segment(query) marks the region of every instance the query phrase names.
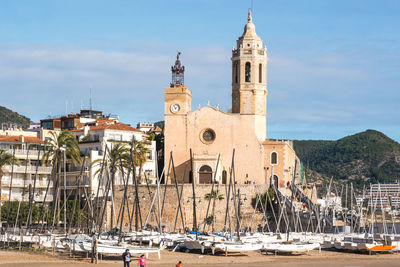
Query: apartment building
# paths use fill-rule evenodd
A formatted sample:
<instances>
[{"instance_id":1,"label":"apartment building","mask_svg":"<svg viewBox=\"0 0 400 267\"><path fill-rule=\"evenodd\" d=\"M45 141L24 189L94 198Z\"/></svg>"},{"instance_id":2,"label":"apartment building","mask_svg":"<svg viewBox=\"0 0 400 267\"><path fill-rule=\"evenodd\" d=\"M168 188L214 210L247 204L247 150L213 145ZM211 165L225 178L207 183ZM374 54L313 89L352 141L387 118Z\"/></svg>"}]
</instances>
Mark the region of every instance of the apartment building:
<instances>
[{"instance_id":1,"label":"apartment building","mask_svg":"<svg viewBox=\"0 0 400 267\"><path fill-rule=\"evenodd\" d=\"M0 135L0 149L4 149L11 154L15 155L20 165L6 166L2 168L1 187L1 196L2 200L21 201L28 201L32 193L34 202L53 201L53 183L51 179L52 166L44 166L41 161L43 156L44 141L33 135L36 134L23 131L12 130L13 136L7 131L2 131ZM46 189L48 188L48 192L45 200Z\"/></svg>"},{"instance_id":2,"label":"apartment building","mask_svg":"<svg viewBox=\"0 0 400 267\"><path fill-rule=\"evenodd\" d=\"M105 120L99 120L94 124L87 125L81 129L77 129L70 131L78 138L80 147L83 155L88 155L89 157L86 165L85 171L90 172L91 181L92 185L98 184L98 178L94 175L97 171L93 165L90 168L91 162L97 159L101 159L106 148L111 149L118 144L124 144L129 146L133 139L142 142L149 151L146 156L146 161L142 163L141 173L143 177L147 178L149 183L155 183L156 171L156 142L148 139L148 136L142 131L127 124L121 123L114 119L109 119ZM122 174L118 173L116 175L116 184L123 184ZM140 167L136 166L136 175L139 176L140 171ZM96 190L96 186L91 187Z\"/></svg>"},{"instance_id":3,"label":"apartment building","mask_svg":"<svg viewBox=\"0 0 400 267\"><path fill-rule=\"evenodd\" d=\"M370 188L367 190L366 199L368 199L368 205L370 206L372 205L378 209L390 209L391 207L395 209L400 209L400 183L384 183L382 184L372 184ZM372 197L372 202L371 200Z\"/></svg>"}]
</instances>

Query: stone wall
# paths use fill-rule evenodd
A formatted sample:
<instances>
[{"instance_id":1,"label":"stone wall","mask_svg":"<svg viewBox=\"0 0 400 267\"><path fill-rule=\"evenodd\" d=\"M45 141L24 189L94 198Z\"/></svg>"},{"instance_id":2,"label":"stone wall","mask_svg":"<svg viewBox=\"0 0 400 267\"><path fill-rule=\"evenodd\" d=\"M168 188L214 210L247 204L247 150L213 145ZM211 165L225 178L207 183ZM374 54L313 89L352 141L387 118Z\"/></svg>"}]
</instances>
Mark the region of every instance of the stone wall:
<instances>
[{"instance_id":1,"label":"stone wall","mask_svg":"<svg viewBox=\"0 0 400 267\"><path fill-rule=\"evenodd\" d=\"M178 206L178 199L175 185L167 184L169 185L161 185L161 203L166 189L165 198L165 204L162 219L162 224L166 231L183 231L184 227L192 229L193 225L193 197L191 184L179 185L179 193L182 189L182 196L181 203L182 207L183 223L179 212L176 227L174 227ZM258 224L263 224L262 220L263 214L259 212L254 213L254 209L252 203L255 198L257 193L266 193L267 185L237 185L237 189L240 189L241 199L241 214L242 218L241 223L241 227L251 227L255 230ZM204 197L211 192L211 185L196 185L195 189L197 212L197 221L200 226L202 232L209 202ZM224 225L227 201L226 185L219 185L219 191L218 195L223 199L215 201L215 231L223 231ZM139 188L139 199L140 203L142 222L144 225L153 198L157 191L157 185L148 185L150 186L141 185ZM116 194L114 199L116 216L118 218L124 193L123 186L116 188ZM233 208L232 191L231 191L229 203L229 214L227 222L227 228L229 228L229 220L231 223L232 230L235 230L236 224L235 209ZM157 225L156 218L158 218L158 197L156 197L153 210L147 224L156 227ZM134 204L135 194L134 185L129 185L127 192L129 209L132 214L132 208ZM123 231L129 231L130 223L126 206L125 208L123 226ZM132 229L135 230L135 215L132 215ZM211 201L209 212L209 216L212 215L213 205L213 201ZM205 231L212 231L212 225L206 225ZM218 185L215 185L215 190L217 190Z\"/></svg>"}]
</instances>

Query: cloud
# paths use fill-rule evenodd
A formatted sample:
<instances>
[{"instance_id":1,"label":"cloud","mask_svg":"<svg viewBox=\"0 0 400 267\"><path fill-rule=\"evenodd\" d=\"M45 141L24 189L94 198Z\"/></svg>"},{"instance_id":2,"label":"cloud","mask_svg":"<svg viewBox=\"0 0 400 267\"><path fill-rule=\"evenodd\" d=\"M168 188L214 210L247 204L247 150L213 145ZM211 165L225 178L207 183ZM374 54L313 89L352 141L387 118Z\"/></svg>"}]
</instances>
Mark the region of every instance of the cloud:
<instances>
[{"instance_id":1,"label":"cloud","mask_svg":"<svg viewBox=\"0 0 400 267\"><path fill-rule=\"evenodd\" d=\"M40 44L7 44L0 46L0 76L1 104L37 120L41 119L50 114L64 114L67 102L68 110L77 112L82 102L84 107L88 106L89 88L92 88L94 107L112 113L118 113L124 122L133 123L140 121L154 121L163 119L163 94L170 81L170 67L174 62L178 44L144 43L131 43L121 46L109 44L92 47ZM375 51L367 57L369 64L365 64L368 50L361 52L355 56L345 50L325 51L315 51L311 49L302 49L302 54L297 56L285 51L269 54L270 60L268 64L268 135L275 138L327 138L345 135L355 129L373 128L394 129L391 125L400 123L399 109L400 95L397 91L399 80L396 73L399 67L395 60L389 60L384 52ZM189 46L183 49L182 61L186 68L185 83L192 91L192 108L199 104L205 105L209 99L212 105L220 104L224 110L229 110L231 103L231 76L230 49L218 46ZM379 72L381 62L386 62L385 71ZM399 140L400 136L393 135Z\"/></svg>"}]
</instances>

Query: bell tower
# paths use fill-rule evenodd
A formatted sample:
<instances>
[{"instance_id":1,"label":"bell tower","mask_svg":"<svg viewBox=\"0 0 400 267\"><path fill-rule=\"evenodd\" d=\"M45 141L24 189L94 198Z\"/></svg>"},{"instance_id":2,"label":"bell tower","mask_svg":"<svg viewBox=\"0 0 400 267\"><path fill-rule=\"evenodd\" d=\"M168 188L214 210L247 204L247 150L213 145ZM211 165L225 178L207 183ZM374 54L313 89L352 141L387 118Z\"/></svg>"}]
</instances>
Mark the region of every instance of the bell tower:
<instances>
[{"instance_id":1,"label":"bell tower","mask_svg":"<svg viewBox=\"0 0 400 267\"><path fill-rule=\"evenodd\" d=\"M252 21L252 14L250 9L248 12L248 21L244 28L244 31L237 41L236 49L232 49L232 113L239 113L245 115L255 115L266 116L266 100L268 92L267 89L267 50L265 46L263 48L263 40L256 34L255 27Z\"/></svg>"},{"instance_id":2,"label":"bell tower","mask_svg":"<svg viewBox=\"0 0 400 267\"><path fill-rule=\"evenodd\" d=\"M185 87L184 82L184 75L185 67L181 65L180 56L182 53L178 52L176 61L174 66L171 66L172 78L169 88L165 88L165 115L185 115L191 111L191 91Z\"/></svg>"},{"instance_id":3,"label":"bell tower","mask_svg":"<svg viewBox=\"0 0 400 267\"><path fill-rule=\"evenodd\" d=\"M168 167L171 152L173 152L174 161L176 164L176 171L180 177L182 177L181 172L183 173L182 166L178 166L187 160L188 150L187 146L189 137L190 137L188 130L188 116L191 112L191 92L184 84L184 76L185 68L181 63L180 59L181 53L178 51L176 58L175 64L171 66L172 78L169 88L165 88L164 95L164 119L165 123L164 130L164 164ZM167 168L164 172L168 172Z\"/></svg>"}]
</instances>

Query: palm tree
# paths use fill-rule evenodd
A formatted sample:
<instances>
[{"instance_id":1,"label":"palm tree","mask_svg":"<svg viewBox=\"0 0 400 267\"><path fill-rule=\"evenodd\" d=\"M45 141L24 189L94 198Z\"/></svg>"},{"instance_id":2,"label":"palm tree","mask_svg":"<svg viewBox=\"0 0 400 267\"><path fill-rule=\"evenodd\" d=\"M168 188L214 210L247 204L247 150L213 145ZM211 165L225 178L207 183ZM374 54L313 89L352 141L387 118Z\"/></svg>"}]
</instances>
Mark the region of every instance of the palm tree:
<instances>
[{"instance_id":1,"label":"palm tree","mask_svg":"<svg viewBox=\"0 0 400 267\"><path fill-rule=\"evenodd\" d=\"M62 149L65 147L66 151L66 156L71 160L74 165L81 163L82 159L78 141L76 137L70 132L66 130L62 130L58 135L56 132L51 132L51 138L45 142L44 150L45 150L42 160L44 163L48 163L52 159L55 167L59 162Z\"/></svg>"},{"instance_id":2,"label":"palm tree","mask_svg":"<svg viewBox=\"0 0 400 267\"><path fill-rule=\"evenodd\" d=\"M42 162L45 164L52 162L53 169L58 166L57 172L58 178L61 173L61 160L64 150L66 156L71 160L74 165L78 165L82 161L81 154L78 141L76 137L70 132L66 130L62 130L58 135L56 132L50 132L51 138L46 141L44 147L45 152L42 158ZM57 195L56 203L53 200L53 212L56 207L54 203L60 204L59 197L60 199L60 194L57 192L58 188L59 179L57 179L56 188L53 189ZM57 225L59 220L57 218ZM59 208L57 212L60 212ZM66 205L66 203L63 204Z\"/></svg>"},{"instance_id":3,"label":"palm tree","mask_svg":"<svg viewBox=\"0 0 400 267\"><path fill-rule=\"evenodd\" d=\"M3 171L3 167L7 165L14 165L12 164L20 165L20 164L17 158L13 155L8 152L4 149L0 149L0 229L2 226L2 216L1 212L2 202L2 193L1 195L2 189L2 181Z\"/></svg>"},{"instance_id":4,"label":"palm tree","mask_svg":"<svg viewBox=\"0 0 400 267\"><path fill-rule=\"evenodd\" d=\"M112 196L115 196L115 176L118 171L122 177L122 173L126 173L125 171L128 167L130 160L130 151L128 147L122 144L118 143L114 146L108 150L106 163L107 167L103 166L104 173L105 173L104 177L111 177L111 186ZM101 165L103 163L103 159L97 159L91 163L91 166L96 165L100 166L94 175L99 175L101 170ZM114 207L111 210L111 222L113 225L113 219L115 215L114 212Z\"/></svg>"},{"instance_id":5,"label":"palm tree","mask_svg":"<svg viewBox=\"0 0 400 267\"><path fill-rule=\"evenodd\" d=\"M224 195L220 194L218 189L214 190L211 191L213 192L205 194L205 200L211 201L210 200L214 201L213 202L212 213L212 215L207 218L206 219L206 224L211 224L212 222L212 232L214 232L215 224L215 210L216 200L222 200L224 199Z\"/></svg>"},{"instance_id":6,"label":"palm tree","mask_svg":"<svg viewBox=\"0 0 400 267\"><path fill-rule=\"evenodd\" d=\"M136 140L134 140L133 144L133 148L132 152L133 156L133 160L134 166L138 166L139 168L139 180L141 177L142 169L143 165L147 160L147 154L150 153L150 149L145 146L144 142Z\"/></svg>"}]
</instances>

